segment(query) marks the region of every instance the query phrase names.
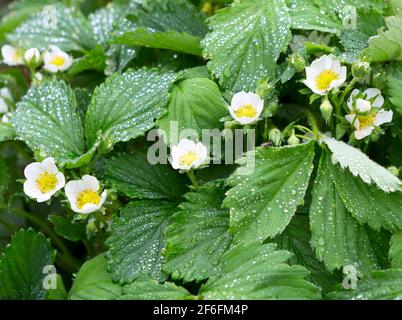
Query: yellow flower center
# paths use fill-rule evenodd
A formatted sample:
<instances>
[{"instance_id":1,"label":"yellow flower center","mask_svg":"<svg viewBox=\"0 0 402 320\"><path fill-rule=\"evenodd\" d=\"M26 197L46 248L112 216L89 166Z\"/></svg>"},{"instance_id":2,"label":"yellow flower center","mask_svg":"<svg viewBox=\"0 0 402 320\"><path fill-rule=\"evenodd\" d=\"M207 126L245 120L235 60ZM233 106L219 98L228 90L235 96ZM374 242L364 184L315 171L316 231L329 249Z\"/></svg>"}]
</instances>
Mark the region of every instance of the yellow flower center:
<instances>
[{"instance_id":1,"label":"yellow flower center","mask_svg":"<svg viewBox=\"0 0 402 320\"><path fill-rule=\"evenodd\" d=\"M98 193L90 189L85 189L87 190L82 191L78 194L76 202L78 209L82 209L84 205L89 204L93 204L98 205L100 202L101 198Z\"/></svg>"},{"instance_id":2,"label":"yellow flower center","mask_svg":"<svg viewBox=\"0 0 402 320\"><path fill-rule=\"evenodd\" d=\"M56 65L58 67L60 67L64 65L65 61L65 59L63 57L57 56L51 61L51 64Z\"/></svg>"},{"instance_id":3,"label":"yellow flower center","mask_svg":"<svg viewBox=\"0 0 402 320\"><path fill-rule=\"evenodd\" d=\"M185 154L181 155L179 159L179 164L182 166L189 166L193 164L193 163L199 159L198 155L193 151L190 151Z\"/></svg>"},{"instance_id":4,"label":"yellow flower center","mask_svg":"<svg viewBox=\"0 0 402 320\"><path fill-rule=\"evenodd\" d=\"M363 129L372 126L375 120L375 115L371 114L372 115L358 116L358 119L360 124L360 128Z\"/></svg>"},{"instance_id":5,"label":"yellow flower center","mask_svg":"<svg viewBox=\"0 0 402 320\"><path fill-rule=\"evenodd\" d=\"M14 63L18 63L21 57L20 53L16 50L15 51L13 55L13 59Z\"/></svg>"},{"instance_id":6,"label":"yellow flower center","mask_svg":"<svg viewBox=\"0 0 402 320\"><path fill-rule=\"evenodd\" d=\"M256 108L254 108L251 104L247 104L247 105L242 106L235 111L235 113L238 118L245 117L251 118L255 118L257 114Z\"/></svg>"},{"instance_id":7,"label":"yellow flower center","mask_svg":"<svg viewBox=\"0 0 402 320\"><path fill-rule=\"evenodd\" d=\"M52 174L47 172L44 172L39 174L36 180L36 183L38 188L42 193L46 193L55 189L57 185L58 181L56 174Z\"/></svg>"},{"instance_id":8,"label":"yellow flower center","mask_svg":"<svg viewBox=\"0 0 402 320\"><path fill-rule=\"evenodd\" d=\"M318 90L327 90L332 82L332 81L337 80L339 79L339 75L332 70L328 70L330 69L322 71L315 79L316 83L316 86Z\"/></svg>"}]
</instances>

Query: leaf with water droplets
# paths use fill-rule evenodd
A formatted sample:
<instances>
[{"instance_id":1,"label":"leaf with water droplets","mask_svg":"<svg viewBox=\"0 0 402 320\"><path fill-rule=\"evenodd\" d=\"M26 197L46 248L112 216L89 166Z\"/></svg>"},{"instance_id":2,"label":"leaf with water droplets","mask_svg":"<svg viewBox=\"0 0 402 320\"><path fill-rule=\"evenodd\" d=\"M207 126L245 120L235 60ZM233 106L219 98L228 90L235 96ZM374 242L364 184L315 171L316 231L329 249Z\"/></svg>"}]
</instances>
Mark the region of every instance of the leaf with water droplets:
<instances>
[{"instance_id":1,"label":"leaf with water droplets","mask_svg":"<svg viewBox=\"0 0 402 320\"><path fill-rule=\"evenodd\" d=\"M8 40L13 43L23 48L28 49L34 47L45 50L51 45L56 45L67 52L72 50L83 51L95 47L95 42L90 25L86 19L79 11L60 4L47 7L39 13L34 15L20 26L12 33L8 35Z\"/></svg>"},{"instance_id":2,"label":"leaf with water droplets","mask_svg":"<svg viewBox=\"0 0 402 320\"><path fill-rule=\"evenodd\" d=\"M205 285L201 286L200 293L203 299L225 299L229 300L264 299L320 299L320 294L318 288L304 278L309 274L305 268L297 265L291 266L285 263L291 256L290 252L279 250L275 250L276 244L262 244L253 242L246 244L241 244L228 251L223 257L221 265L222 271L220 274L210 278Z\"/></svg>"},{"instance_id":3,"label":"leaf with water droplets","mask_svg":"<svg viewBox=\"0 0 402 320\"><path fill-rule=\"evenodd\" d=\"M123 294L120 300L193 300L194 296L190 294L187 290L181 287L177 286L173 283L166 282L164 283L160 283L156 280L145 276L141 276L136 280L132 283L124 286L123 289Z\"/></svg>"},{"instance_id":4,"label":"leaf with water droplets","mask_svg":"<svg viewBox=\"0 0 402 320\"><path fill-rule=\"evenodd\" d=\"M377 13L375 10L363 9L359 9L357 12L356 24L356 28L347 28L343 29L339 37L341 43L345 50L345 52L341 54L348 62L352 63L360 59L362 55L362 51L368 46L368 41L370 37L376 35L378 29L384 25L384 20L381 14Z\"/></svg>"},{"instance_id":5,"label":"leaf with water droplets","mask_svg":"<svg viewBox=\"0 0 402 320\"><path fill-rule=\"evenodd\" d=\"M165 245L164 234L170 218L174 212L176 205L168 202L151 200L140 200L129 203L122 211L119 216L114 216L112 224L112 231L106 243L110 247L107 254L108 260L108 269L112 272L114 281L118 281L121 283L129 283L142 274L148 274L155 278L160 279L165 277L161 272L161 267L163 260L161 252Z\"/></svg>"},{"instance_id":6,"label":"leaf with water droplets","mask_svg":"<svg viewBox=\"0 0 402 320\"><path fill-rule=\"evenodd\" d=\"M359 150L341 141L338 141L332 138L324 137L323 142L328 146L332 153L332 159L333 163L338 163L343 169L346 168L355 176L359 176L365 183L370 184L374 183L381 189L386 192L394 192L398 190L402 191L401 182L397 177L393 175L387 170L373 161L366 155Z\"/></svg>"},{"instance_id":7,"label":"leaf with water droplets","mask_svg":"<svg viewBox=\"0 0 402 320\"><path fill-rule=\"evenodd\" d=\"M186 194L186 201L179 206L180 210L172 218L171 223L167 229L165 235L167 243L164 253L166 260L162 270L170 274L176 279L182 279L186 282L190 282L194 280L198 282L207 278L213 275L218 271L218 267L221 257L231 244L231 237L228 233L229 221L229 210L220 208L224 197L224 190L221 182L205 184L197 190Z\"/></svg>"},{"instance_id":8,"label":"leaf with water droplets","mask_svg":"<svg viewBox=\"0 0 402 320\"><path fill-rule=\"evenodd\" d=\"M312 235L311 244L316 252L318 259L324 262L329 271L348 265L354 265L360 274L380 268L380 264L376 256L373 241L378 241L375 239L371 239L368 232L368 227L360 224L347 210L338 192L337 187L334 181L333 171L338 169L330 161L330 156L327 152L323 152L313 190L313 197L310 210L310 226Z\"/></svg>"},{"instance_id":9,"label":"leaf with water droplets","mask_svg":"<svg viewBox=\"0 0 402 320\"><path fill-rule=\"evenodd\" d=\"M379 230L383 228L394 233L395 230L402 229L402 192L398 191L389 193L383 191L379 189L374 185L369 185L362 181L359 177L355 177L347 170L343 170L338 166L334 166L332 172L333 178L340 196L346 208L361 224L366 223L375 230Z\"/></svg>"},{"instance_id":10,"label":"leaf with water droplets","mask_svg":"<svg viewBox=\"0 0 402 320\"><path fill-rule=\"evenodd\" d=\"M227 192L227 196L224 202L224 206L230 209L230 231L234 236L235 242L244 241L263 241L267 238L276 236L284 230L292 218L297 208L303 201L313 167L314 150L315 144L311 142L310 143L278 148L270 147L259 147L247 153L245 157L238 161L241 166L228 180L228 184L233 187Z\"/></svg>"},{"instance_id":11,"label":"leaf with water droplets","mask_svg":"<svg viewBox=\"0 0 402 320\"><path fill-rule=\"evenodd\" d=\"M331 299L344 300L348 299L353 300L402 300L402 270L396 269L387 269L389 270L374 271L357 282L356 289L350 290L344 290L332 293L328 297Z\"/></svg>"},{"instance_id":12,"label":"leaf with water droplets","mask_svg":"<svg viewBox=\"0 0 402 320\"><path fill-rule=\"evenodd\" d=\"M17 105L17 109L11 121L16 130L17 136L27 144L33 151L37 151L42 158L49 156L54 157L56 161L65 164L69 167L77 167L89 161L95 149L92 149L86 154L84 132L79 114L77 111L77 104L74 92L71 88L62 81L53 80L42 84L36 87L32 87L29 91Z\"/></svg>"},{"instance_id":13,"label":"leaf with water droplets","mask_svg":"<svg viewBox=\"0 0 402 320\"><path fill-rule=\"evenodd\" d=\"M256 89L257 82L261 79L267 77L272 79L276 77L277 67L276 61L278 60L280 53L285 51L291 39L290 25L291 21L286 4L281 0L245 0L234 2L230 7L219 10L209 20L209 24L212 30L202 41L205 57L209 59L208 67L218 79L222 86L233 91L252 91Z\"/></svg>"},{"instance_id":14,"label":"leaf with water droplets","mask_svg":"<svg viewBox=\"0 0 402 320\"><path fill-rule=\"evenodd\" d=\"M167 141L172 144L177 144L179 139L180 134L183 130L190 129L194 129L198 134L198 138L201 139L202 129L220 129L224 126L220 119L228 114L227 105L217 85L213 81L206 78L193 78L191 79L186 79L177 83L173 86L170 100L167 108L168 113L159 120L159 128L165 131L168 138ZM173 134L175 130L170 130L172 122L178 126L177 135Z\"/></svg>"},{"instance_id":15,"label":"leaf with water droplets","mask_svg":"<svg viewBox=\"0 0 402 320\"><path fill-rule=\"evenodd\" d=\"M291 27L294 29L299 29L316 30L324 32L339 33L343 28L342 22L335 12L329 12L322 9L322 7L313 0L286 0L289 7L289 13L291 17Z\"/></svg>"},{"instance_id":16,"label":"leaf with water droplets","mask_svg":"<svg viewBox=\"0 0 402 320\"><path fill-rule=\"evenodd\" d=\"M8 123L0 122L0 142L11 140L15 137L15 131L13 127L9 124Z\"/></svg>"},{"instance_id":17,"label":"leaf with water droplets","mask_svg":"<svg viewBox=\"0 0 402 320\"><path fill-rule=\"evenodd\" d=\"M27 230L21 229L13 236L10 245L6 247L3 254L0 258L0 299L31 300L40 300L45 299L47 292L43 285L43 268L48 265L53 265L55 256L55 251L51 248L50 241L47 240L44 235L36 232L31 228Z\"/></svg>"},{"instance_id":18,"label":"leaf with water droplets","mask_svg":"<svg viewBox=\"0 0 402 320\"><path fill-rule=\"evenodd\" d=\"M396 60L402 60L402 14L398 14L397 16L390 16L385 19L387 27L387 31L380 30L378 35L370 38L368 42L369 46L363 53L370 61L375 62L382 62Z\"/></svg>"},{"instance_id":19,"label":"leaf with water droplets","mask_svg":"<svg viewBox=\"0 0 402 320\"><path fill-rule=\"evenodd\" d=\"M181 0L172 1L168 0L158 0L150 2L145 2L136 10L128 18L132 26L129 30L118 30L112 42L132 46L144 46L154 48L166 49L196 55L201 55L200 41L200 37L206 33L207 28L204 22L204 15L199 12L194 6L187 1Z\"/></svg>"},{"instance_id":20,"label":"leaf with water droplets","mask_svg":"<svg viewBox=\"0 0 402 320\"><path fill-rule=\"evenodd\" d=\"M122 293L122 288L117 284L113 283L111 274L106 271L106 260L104 254L101 254L83 264L76 277L69 293L69 300L114 300L119 298Z\"/></svg>"},{"instance_id":21,"label":"leaf with water droplets","mask_svg":"<svg viewBox=\"0 0 402 320\"><path fill-rule=\"evenodd\" d=\"M104 142L111 147L117 142L130 140L144 134L148 130L152 128L155 124L154 120L163 115L169 98L169 91L176 77L173 73L162 74L154 70L148 70L142 69L136 71L130 70L121 75L117 73L106 79L106 82L96 88L87 112L86 123L86 132L89 145L94 144L98 136L102 137Z\"/></svg>"},{"instance_id":22,"label":"leaf with water droplets","mask_svg":"<svg viewBox=\"0 0 402 320\"><path fill-rule=\"evenodd\" d=\"M110 39L112 32L117 25L121 19L124 19L127 13L127 6L121 5L114 3L109 3L107 6L99 9L88 16L89 21L92 28L93 34L96 41L100 44L105 45Z\"/></svg>"},{"instance_id":23,"label":"leaf with water droplets","mask_svg":"<svg viewBox=\"0 0 402 320\"><path fill-rule=\"evenodd\" d=\"M288 226L283 233L274 238L272 241L278 244L278 249L289 251L295 255L289 259L289 264L292 265L298 264L307 268L310 272L309 279L324 290L324 292L331 292L340 281L341 283L341 277L333 273L327 271L324 264L317 259L315 253L312 249L310 244L311 236L308 217L303 215L295 215Z\"/></svg>"},{"instance_id":24,"label":"leaf with water droplets","mask_svg":"<svg viewBox=\"0 0 402 320\"><path fill-rule=\"evenodd\" d=\"M74 76L85 71L94 70L99 72L103 72L106 67L106 59L105 52L102 46L96 44L95 48L89 51L83 56L79 58L74 60L72 67L68 71L69 75Z\"/></svg>"},{"instance_id":25,"label":"leaf with water droplets","mask_svg":"<svg viewBox=\"0 0 402 320\"><path fill-rule=\"evenodd\" d=\"M107 185L111 186L116 190L132 198L163 199L169 199L174 201L178 201L186 191L185 180L177 171L172 169L170 164L157 164L153 165L149 163L146 152L136 152L132 154L125 154L114 157L105 161L104 165L105 173L105 177Z\"/></svg>"},{"instance_id":26,"label":"leaf with water droplets","mask_svg":"<svg viewBox=\"0 0 402 320\"><path fill-rule=\"evenodd\" d=\"M389 252L389 257L392 262L391 264L393 268L402 268L402 232L400 231L391 236L391 244Z\"/></svg>"}]
</instances>

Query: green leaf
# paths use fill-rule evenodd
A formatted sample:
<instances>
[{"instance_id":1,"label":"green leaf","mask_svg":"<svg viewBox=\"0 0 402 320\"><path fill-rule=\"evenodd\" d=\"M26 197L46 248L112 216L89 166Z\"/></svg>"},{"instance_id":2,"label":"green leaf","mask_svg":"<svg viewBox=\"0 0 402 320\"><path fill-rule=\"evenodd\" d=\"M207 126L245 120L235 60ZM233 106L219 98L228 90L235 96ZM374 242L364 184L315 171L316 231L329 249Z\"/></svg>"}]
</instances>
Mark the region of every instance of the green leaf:
<instances>
[{"instance_id":1,"label":"green leaf","mask_svg":"<svg viewBox=\"0 0 402 320\"><path fill-rule=\"evenodd\" d=\"M41 234L36 232L32 229L18 231L13 237L10 246L6 247L4 252L0 259L0 299L31 300L38 300L46 298L46 290L43 286L43 281L44 277L43 268L48 265L53 265L55 256L55 252L51 247L50 242Z\"/></svg>"},{"instance_id":2,"label":"green leaf","mask_svg":"<svg viewBox=\"0 0 402 320\"><path fill-rule=\"evenodd\" d=\"M291 38L290 28L291 22L286 6L282 0L245 0L234 2L230 7L219 10L209 20L209 24L212 30L202 41L205 57L209 59L208 67L218 79L222 86L233 91L247 90L252 91L256 89L257 83L262 78L275 78L277 69L276 63L281 52L285 51Z\"/></svg>"},{"instance_id":3,"label":"green leaf","mask_svg":"<svg viewBox=\"0 0 402 320\"><path fill-rule=\"evenodd\" d=\"M8 35L8 40L22 48L28 49L32 47L36 47L42 50L46 49L51 45L58 45L62 50L69 51L75 50L82 51L95 47L95 42L90 25L84 16L78 11L60 4L43 9L40 13L34 15L20 26L12 33Z\"/></svg>"},{"instance_id":4,"label":"green leaf","mask_svg":"<svg viewBox=\"0 0 402 320\"><path fill-rule=\"evenodd\" d=\"M22 139L32 150L39 151L42 157L49 156L53 157L59 162L65 163L69 167L74 167L80 164L81 160L86 160L87 155L82 156L85 152L84 132L78 112L74 91L62 81L54 81L44 83L37 87L32 87L29 91L17 105L17 109L11 121L15 128L18 138Z\"/></svg>"},{"instance_id":5,"label":"green leaf","mask_svg":"<svg viewBox=\"0 0 402 320\"><path fill-rule=\"evenodd\" d=\"M106 271L106 260L103 254L102 254L84 263L77 275L70 291L69 295L69 299L74 300L114 300L119 298L122 293L122 288L117 284L113 283L111 274Z\"/></svg>"},{"instance_id":6,"label":"green leaf","mask_svg":"<svg viewBox=\"0 0 402 320\"><path fill-rule=\"evenodd\" d=\"M222 209L221 205L225 195L225 191L222 187L221 183L211 183L202 186L198 190L188 193L185 197L187 201L179 205L181 210L174 215L170 224L165 234L167 241L166 249L164 251L166 262L163 267L163 271L172 274L172 277L182 279L186 282L190 282L194 280L198 282L216 274L219 270L218 267L221 257L231 244L231 237L228 233L229 221L229 213L227 209Z\"/></svg>"},{"instance_id":7,"label":"green leaf","mask_svg":"<svg viewBox=\"0 0 402 320\"><path fill-rule=\"evenodd\" d=\"M360 225L356 219L348 212L340 196L333 176L335 171L340 170L332 164L328 153L324 151L321 158L319 167L313 190L313 197L310 212L310 226L312 235L311 244L315 250L319 260L323 261L328 269L332 270L348 265L354 265L359 273L365 273L379 268L379 264L376 257L371 240L364 225ZM351 193L348 197L354 197Z\"/></svg>"},{"instance_id":8,"label":"green leaf","mask_svg":"<svg viewBox=\"0 0 402 320\"><path fill-rule=\"evenodd\" d=\"M51 221L54 226L54 229L56 233L65 238L71 241L87 240L85 227L82 225L77 223L73 223L70 219L57 215L51 215L48 219Z\"/></svg>"},{"instance_id":9,"label":"green leaf","mask_svg":"<svg viewBox=\"0 0 402 320\"><path fill-rule=\"evenodd\" d=\"M186 53L198 56L201 56L202 51L200 47L200 38L186 33L182 33L174 31L161 32L143 28L137 28L133 31L127 32L120 36L116 36L113 40L113 43L131 46L143 46L151 48L164 49Z\"/></svg>"},{"instance_id":10,"label":"green leaf","mask_svg":"<svg viewBox=\"0 0 402 320\"><path fill-rule=\"evenodd\" d=\"M1 19L0 24L0 42L4 42L6 35L14 30L23 22L29 18L32 14L39 11L46 5L52 4L58 2L58 0L32 0L28 1L14 1L9 5L9 9L12 11L6 15Z\"/></svg>"},{"instance_id":11,"label":"green leaf","mask_svg":"<svg viewBox=\"0 0 402 320\"><path fill-rule=\"evenodd\" d=\"M56 280L56 288L54 289L49 289L48 292L46 299L47 300L67 300L68 295L64 285L62 277L58 274L57 273Z\"/></svg>"},{"instance_id":12,"label":"green leaf","mask_svg":"<svg viewBox=\"0 0 402 320\"><path fill-rule=\"evenodd\" d=\"M163 278L161 271L161 267L163 260L161 252L165 245L165 241L163 236L169 220L175 209L176 205L167 202L150 200L139 200L128 204L121 212L120 215L113 218L112 231L106 243L109 247L108 256L108 269L112 272L114 281L118 281L123 284L131 282L141 274L148 274L155 278Z\"/></svg>"},{"instance_id":13,"label":"green leaf","mask_svg":"<svg viewBox=\"0 0 402 320\"><path fill-rule=\"evenodd\" d=\"M148 130L152 128L155 124L154 119L158 118L165 112L164 108L168 102L169 95L168 93L175 78L175 74L161 74L156 71L143 69L135 71L130 70L121 75L117 73L111 77L107 78L105 83L96 88L89 106L86 119L86 127L87 137L89 145L94 144L98 136L102 136L103 140L107 142L111 146L117 142L130 140L144 134Z\"/></svg>"},{"instance_id":14,"label":"green leaf","mask_svg":"<svg viewBox=\"0 0 402 320\"><path fill-rule=\"evenodd\" d=\"M290 257L290 253L286 251L275 251L275 244L261 244L253 242L254 243L241 244L233 248L224 255L221 267L222 271L220 275L212 278L204 285L200 288L200 293L203 299L225 299L229 300L264 299L316 299L320 298L319 289L304 279L308 275L308 271L300 266L290 266L285 263Z\"/></svg>"},{"instance_id":15,"label":"green leaf","mask_svg":"<svg viewBox=\"0 0 402 320\"><path fill-rule=\"evenodd\" d=\"M299 29L316 30L324 32L335 33L339 33L343 28L342 22L337 15L333 12L328 12L322 9L322 7L313 0L286 0L289 7L289 13L291 17L291 27L294 29Z\"/></svg>"},{"instance_id":16,"label":"green leaf","mask_svg":"<svg viewBox=\"0 0 402 320\"><path fill-rule=\"evenodd\" d=\"M329 148L332 153L332 159L333 163L339 163L342 169L346 168L355 176L359 176L366 184L371 184L375 183L380 189L386 192L393 192L397 190L402 190L401 185L401 181L387 170L370 159L363 153L359 150L341 141L326 137L322 140Z\"/></svg>"},{"instance_id":17,"label":"green leaf","mask_svg":"<svg viewBox=\"0 0 402 320\"><path fill-rule=\"evenodd\" d=\"M99 72L103 72L106 67L106 58L104 50L100 45L96 45L95 48L88 52L82 57L74 60L74 64L68 72L70 75L74 76L82 72L90 70L94 70Z\"/></svg>"},{"instance_id":18,"label":"green leaf","mask_svg":"<svg viewBox=\"0 0 402 320\"><path fill-rule=\"evenodd\" d=\"M132 198L163 199L168 199L176 201L186 192L185 181L182 176L177 171L173 170L169 164L157 164L153 165L148 161L146 152L136 152L132 154L126 154L117 156L105 161L104 165L106 182L116 190Z\"/></svg>"},{"instance_id":19,"label":"green leaf","mask_svg":"<svg viewBox=\"0 0 402 320\"><path fill-rule=\"evenodd\" d=\"M10 180L10 176L8 166L5 160L6 159L0 158L0 178L1 176L0 183L0 204L5 204L5 200L6 192L7 194L9 188L8 188Z\"/></svg>"},{"instance_id":20,"label":"green leaf","mask_svg":"<svg viewBox=\"0 0 402 320\"><path fill-rule=\"evenodd\" d=\"M364 55L372 62L382 62L396 60L402 60L402 14L395 16L390 16L385 19L387 27L387 31L381 30L377 36L373 37L369 39L369 47L364 51Z\"/></svg>"},{"instance_id":21,"label":"green leaf","mask_svg":"<svg viewBox=\"0 0 402 320\"><path fill-rule=\"evenodd\" d=\"M400 68L395 68L392 72L387 75L386 80L388 97L391 102L396 108L400 115L402 115L402 89L401 91L402 85L402 66L398 67Z\"/></svg>"},{"instance_id":22,"label":"green leaf","mask_svg":"<svg viewBox=\"0 0 402 320\"><path fill-rule=\"evenodd\" d=\"M0 142L11 140L15 137L15 131L13 127L9 124L8 123L0 122Z\"/></svg>"},{"instance_id":23,"label":"green leaf","mask_svg":"<svg viewBox=\"0 0 402 320\"><path fill-rule=\"evenodd\" d=\"M363 49L367 48L369 38L377 34L377 30L384 25L384 19L381 14L377 13L375 10L361 9L356 13L358 13L356 22L357 26L354 28L344 29L340 35L340 41L345 50L343 54L347 61L351 63L356 61L360 59L362 54Z\"/></svg>"},{"instance_id":24,"label":"green leaf","mask_svg":"<svg viewBox=\"0 0 402 320\"><path fill-rule=\"evenodd\" d=\"M99 9L93 13L91 13L88 17L93 33L95 39L97 43L104 45L109 41L112 32L114 28L119 22L122 19L126 16L127 12L126 13L127 7L113 3L111 3L105 7Z\"/></svg>"},{"instance_id":25,"label":"green leaf","mask_svg":"<svg viewBox=\"0 0 402 320\"><path fill-rule=\"evenodd\" d=\"M123 294L120 300L193 300L194 298L185 288L179 287L172 283L164 282L166 283L161 283L151 278L142 276L136 280L132 283L123 287Z\"/></svg>"},{"instance_id":26,"label":"green leaf","mask_svg":"<svg viewBox=\"0 0 402 320\"><path fill-rule=\"evenodd\" d=\"M188 129L192 129L196 130L198 134L198 138L202 138L202 129L220 129L224 126L220 119L228 114L227 105L217 85L213 81L206 78L193 78L181 81L175 84L172 90L170 101L167 108L169 112L159 120L159 128L162 129L167 136L167 141L171 144L177 144L182 131ZM175 131L170 129L172 122L177 123L177 136Z\"/></svg>"},{"instance_id":27,"label":"green leaf","mask_svg":"<svg viewBox=\"0 0 402 320\"><path fill-rule=\"evenodd\" d=\"M366 277L358 281L356 289L352 290L345 290L338 292L331 293L328 298L335 299L339 299L346 300L344 299L363 300L402 300L402 270L394 269L390 269L388 270L374 271Z\"/></svg>"},{"instance_id":28,"label":"green leaf","mask_svg":"<svg viewBox=\"0 0 402 320\"><path fill-rule=\"evenodd\" d=\"M331 292L340 281L340 278L333 273L327 271L324 264L317 259L315 254L310 245L311 235L309 225L308 216L295 215L288 226L283 233L274 238L272 241L278 244L278 249L289 251L294 254L289 261L290 265L298 264L304 266L310 271L311 275L310 274L311 281L319 286L326 292Z\"/></svg>"},{"instance_id":29,"label":"green leaf","mask_svg":"<svg viewBox=\"0 0 402 320\"><path fill-rule=\"evenodd\" d=\"M400 231L391 236L391 244L389 252L389 256L392 262L391 264L393 268L402 268L402 232Z\"/></svg>"},{"instance_id":30,"label":"green leaf","mask_svg":"<svg viewBox=\"0 0 402 320\"><path fill-rule=\"evenodd\" d=\"M313 167L314 149L314 143L296 145L279 148L269 147L271 148L258 147L253 151L248 152L245 157L239 160L239 164L243 166L236 170L234 174L228 179L228 184L233 187L227 193L227 197L224 201L224 206L230 209L230 232L234 234L235 242L242 241L252 241L257 240L262 241L269 237L273 237L282 232L291 220L299 204L303 201ZM246 172L248 166L251 173Z\"/></svg>"},{"instance_id":31,"label":"green leaf","mask_svg":"<svg viewBox=\"0 0 402 320\"><path fill-rule=\"evenodd\" d=\"M375 230L379 230L381 227L389 231L393 232L397 229L402 229L402 217L401 213L402 203L402 191L387 193L380 190L374 185L368 185L358 177L354 177L348 170L341 170L338 166L332 171L337 190L346 208L361 224L366 223Z\"/></svg>"},{"instance_id":32,"label":"green leaf","mask_svg":"<svg viewBox=\"0 0 402 320\"><path fill-rule=\"evenodd\" d=\"M173 1L169 0L144 1L137 10L133 11L131 16L129 18L132 23L139 27L144 27L162 32L169 31L174 31L186 33L195 36L204 36L208 30L207 26L204 22L205 18L204 14L199 12L197 8L186 0L177 0Z\"/></svg>"}]
</instances>

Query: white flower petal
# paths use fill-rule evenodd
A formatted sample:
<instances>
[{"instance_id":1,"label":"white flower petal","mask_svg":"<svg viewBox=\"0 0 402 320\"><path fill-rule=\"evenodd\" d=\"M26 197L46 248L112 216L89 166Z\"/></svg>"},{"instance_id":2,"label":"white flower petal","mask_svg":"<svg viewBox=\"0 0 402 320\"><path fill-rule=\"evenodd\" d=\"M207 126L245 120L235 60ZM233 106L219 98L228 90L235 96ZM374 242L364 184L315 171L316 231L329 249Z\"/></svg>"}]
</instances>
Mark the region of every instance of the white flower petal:
<instances>
[{"instance_id":1,"label":"white flower petal","mask_svg":"<svg viewBox=\"0 0 402 320\"><path fill-rule=\"evenodd\" d=\"M377 108L379 108L383 106L384 100L383 96L381 95L381 91L377 88L369 88L364 91L367 100L371 100L372 98L376 97L372 105Z\"/></svg>"},{"instance_id":2,"label":"white flower petal","mask_svg":"<svg viewBox=\"0 0 402 320\"><path fill-rule=\"evenodd\" d=\"M361 129L355 131L355 137L358 141L359 140L363 139L371 134L374 129L374 127L372 126L371 126Z\"/></svg>"},{"instance_id":3,"label":"white flower petal","mask_svg":"<svg viewBox=\"0 0 402 320\"><path fill-rule=\"evenodd\" d=\"M359 98L359 99L356 100L356 108L358 112L365 113L370 111L371 109L371 103L369 101L365 100Z\"/></svg>"},{"instance_id":4,"label":"white flower petal","mask_svg":"<svg viewBox=\"0 0 402 320\"><path fill-rule=\"evenodd\" d=\"M380 110L375 117L374 121L374 125L377 126L379 126L385 123L393 122L392 121L393 116L393 112L391 109L390 111Z\"/></svg>"},{"instance_id":5,"label":"white flower petal","mask_svg":"<svg viewBox=\"0 0 402 320\"><path fill-rule=\"evenodd\" d=\"M83 187L83 189L90 189L96 192L98 191L100 187L98 179L96 177L89 175L84 175L81 179Z\"/></svg>"},{"instance_id":6,"label":"white flower petal","mask_svg":"<svg viewBox=\"0 0 402 320\"><path fill-rule=\"evenodd\" d=\"M348 108L352 111L354 110L353 107L353 103L355 99L354 99L356 95L358 95L360 92L360 90L356 89L354 89L351 93L347 101Z\"/></svg>"},{"instance_id":7,"label":"white flower petal","mask_svg":"<svg viewBox=\"0 0 402 320\"><path fill-rule=\"evenodd\" d=\"M9 110L8 105L2 96L1 98L0 96L0 113L7 113Z\"/></svg>"},{"instance_id":8,"label":"white flower petal","mask_svg":"<svg viewBox=\"0 0 402 320\"><path fill-rule=\"evenodd\" d=\"M356 117L356 114L348 114L350 115L345 115L346 120L347 120L351 125Z\"/></svg>"},{"instance_id":9,"label":"white flower petal","mask_svg":"<svg viewBox=\"0 0 402 320\"><path fill-rule=\"evenodd\" d=\"M49 157L45 159L41 163L43 171L45 171L49 173L57 173L58 171L58 169L56 165L55 166L54 158L50 157Z\"/></svg>"},{"instance_id":10,"label":"white flower petal","mask_svg":"<svg viewBox=\"0 0 402 320\"><path fill-rule=\"evenodd\" d=\"M24 170L24 175L26 179L31 180L36 180L39 174L43 172L42 166L40 162L35 162L26 166Z\"/></svg>"}]
</instances>

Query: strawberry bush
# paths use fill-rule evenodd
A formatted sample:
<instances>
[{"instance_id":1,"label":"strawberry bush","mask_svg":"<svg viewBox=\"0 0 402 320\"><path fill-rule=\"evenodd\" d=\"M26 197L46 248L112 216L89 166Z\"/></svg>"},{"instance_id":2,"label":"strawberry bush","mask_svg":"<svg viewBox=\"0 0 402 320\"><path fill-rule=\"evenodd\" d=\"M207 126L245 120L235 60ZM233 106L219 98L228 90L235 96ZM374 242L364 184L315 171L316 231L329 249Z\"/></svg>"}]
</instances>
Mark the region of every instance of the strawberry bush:
<instances>
[{"instance_id":1,"label":"strawberry bush","mask_svg":"<svg viewBox=\"0 0 402 320\"><path fill-rule=\"evenodd\" d=\"M402 105L402 2L398 0L77 0L18 0L0 8L2 16L0 23L1 60L0 73L0 299L96 300L179 299L402 299Z\"/></svg>"}]
</instances>

